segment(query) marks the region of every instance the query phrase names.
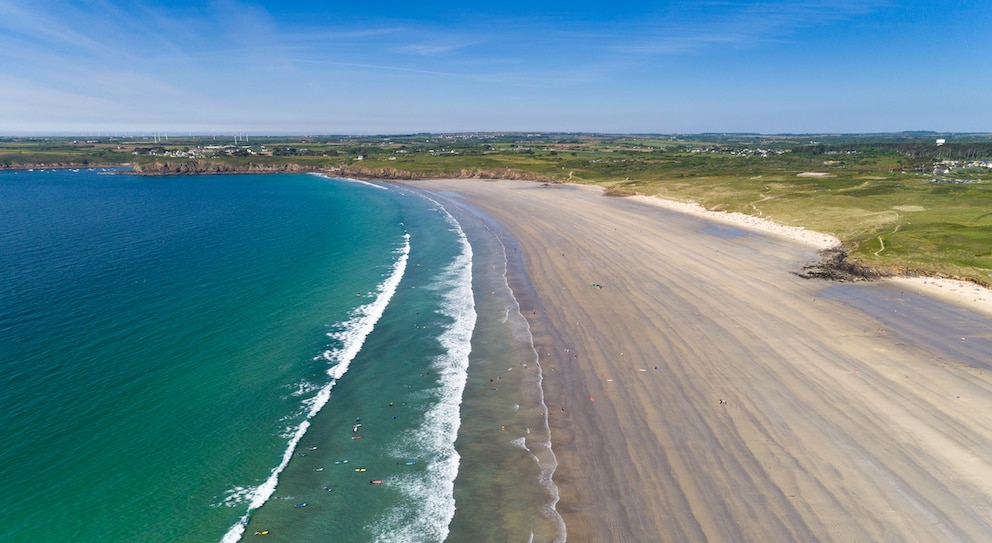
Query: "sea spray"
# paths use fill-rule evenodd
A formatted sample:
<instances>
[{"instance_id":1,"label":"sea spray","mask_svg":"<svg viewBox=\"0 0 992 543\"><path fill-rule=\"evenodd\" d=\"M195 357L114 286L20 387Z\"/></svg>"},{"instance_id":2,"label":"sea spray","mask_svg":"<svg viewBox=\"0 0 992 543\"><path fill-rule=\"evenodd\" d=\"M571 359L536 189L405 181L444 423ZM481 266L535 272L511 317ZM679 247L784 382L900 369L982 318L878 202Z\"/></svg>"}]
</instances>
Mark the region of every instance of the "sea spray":
<instances>
[{"instance_id":1,"label":"sea spray","mask_svg":"<svg viewBox=\"0 0 992 543\"><path fill-rule=\"evenodd\" d=\"M233 543L240 540L243 535L251 513L263 505L274 493L278 483L279 475L290 462L298 444L310 427L310 419L318 413L329 400L331 391L337 381L346 373L351 362L361 350L365 340L375 327L396 291L405 272L410 251L410 236L407 232L404 236L404 245L397 251L398 257L393 266L391 274L378 287L372 302L358 307L353 312L351 318L340 326L340 331L328 335L339 342L339 347L325 351L320 357L333 364L327 371L330 381L319 389L316 395L304 401L307 410L305 420L298 425L290 437L280 463L272 470L269 477L260 485L247 494L250 500L246 513L239 522L230 527L222 539L222 543Z\"/></svg>"}]
</instances>

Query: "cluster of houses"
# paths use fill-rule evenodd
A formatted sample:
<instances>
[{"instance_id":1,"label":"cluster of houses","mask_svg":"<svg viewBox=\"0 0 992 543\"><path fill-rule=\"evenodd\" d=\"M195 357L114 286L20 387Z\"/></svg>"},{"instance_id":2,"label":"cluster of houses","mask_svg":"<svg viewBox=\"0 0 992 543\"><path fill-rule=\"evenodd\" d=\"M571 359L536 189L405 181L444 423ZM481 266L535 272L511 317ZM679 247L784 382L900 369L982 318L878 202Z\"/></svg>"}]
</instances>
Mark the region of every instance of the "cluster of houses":
<instances>
[{"instance_id":1,"label":"cluster of houses","mask_svg":"<svg viewBox=\"0 0 992 543\"><path fill-rule=\"evenodd\" d=\"M944 175L950 173L953 169L970 168L992 168L992 160L978 160L972 161L950 160L942 160L935 165L934 172L935 175Z\"/></svg>"},{"instance_id":2,"label":"cluster of houses","mask_svg":"<svg viewBox=\"0 0 992 543\"><path fill-rule=\"evenodd\" d=\"M971 161L953 160L943 160L934 165L933 175L946 176L956 169L969 168L992 168L992 160L975 160ZM934 183L957 184L968 184L981 182L979 180L973 179L960 179L954 178L942 177L940 178L932 178L927 181Z\"/></svg>"},{"instance_id":3,"label":"cluster of houses","mask_svg":"<svg viewBox=\"0 0 992 543\"><path fill-rule=\"evenodd\" d=\"M144 155L171 158L190 158L194 159L214 157L218 155L230 155L243 156L265 154L271 154L271 151L267 151L264 146L259 149L248 146L226 145L210 145L195 148L167 149L163 147L143 148L137 148L131 153L135 155Z\"/></svg>"},{"instance_id":4,"label":"cluster of houses","mask_svg":"<svg viewBox=\"0 0 992 543\"><path fill-rule=\"evenodd\" d=\"M749 157L755 156L762 157L766 157L791 152L789 149L768 149L758 148L754 149L748 148L735 149L719 147L695 147L687 150L692 153L712 153L729 154L734 156Z\"/></svg>"}]
</instances>

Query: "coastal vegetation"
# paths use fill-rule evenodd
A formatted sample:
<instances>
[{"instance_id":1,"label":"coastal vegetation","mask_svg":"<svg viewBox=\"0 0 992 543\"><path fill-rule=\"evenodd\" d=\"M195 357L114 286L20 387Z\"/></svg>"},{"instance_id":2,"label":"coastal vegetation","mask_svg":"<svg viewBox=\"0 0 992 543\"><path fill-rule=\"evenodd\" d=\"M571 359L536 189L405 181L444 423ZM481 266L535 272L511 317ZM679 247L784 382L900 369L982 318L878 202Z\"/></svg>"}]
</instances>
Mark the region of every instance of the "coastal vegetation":
<instances>
[{"instance_id":1,"label":"coastal vegetation","mask_svg":"<svg viewBox=\"0 0 992 543\"><path fill-rule=\"evenodd\" d=\"M321 171L333 175L387 179L407 179L437 177L529 179L551 183L566 182L600 185L612 196L643 194L699 203L708 209L732 211L765 217L783 224L831 233L843 241L847 260L882 273L937 274L992 284L992 134L898 133L894 134L818 135L701 134L693 135L635 135L491 133L294 137L186 137L0 138L0 169L65 168L128 166L147 174Z\"/></svg>"}]
</instances>

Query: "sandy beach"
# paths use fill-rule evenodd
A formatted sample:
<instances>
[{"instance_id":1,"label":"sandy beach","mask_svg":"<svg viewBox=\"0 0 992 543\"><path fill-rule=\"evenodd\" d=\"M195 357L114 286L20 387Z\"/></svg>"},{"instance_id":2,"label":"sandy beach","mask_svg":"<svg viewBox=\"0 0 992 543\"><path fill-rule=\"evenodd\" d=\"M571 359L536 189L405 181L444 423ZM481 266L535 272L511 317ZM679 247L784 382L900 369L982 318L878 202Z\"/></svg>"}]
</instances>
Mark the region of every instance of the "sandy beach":
<instances>
[{"instance_id":1,"label":"sandy beach","mask_svg":"<svg viewBox=\"0 0 992 543\"><path fill-rule=\"evenodd\" d=\"M454 203L474 205L501 223L519 244L536 299L521 298L540 354L554 450L560 463L554 476L570 541L988 541L992 526L992 371L956 358L958 343L977 350L979 358L992 359L992 342L982 314L955 307L957 319L977 319L984 336L953 338L946 322L928 337L925 321L912 345L886 330L883 323L839 301L819 295L830 283L800 278L793 273L815 257L816 244L767 234L633 200L604 197L594 190L572 186L500 181L449 180L412 183Z\"/></svg>"}]
</instances>

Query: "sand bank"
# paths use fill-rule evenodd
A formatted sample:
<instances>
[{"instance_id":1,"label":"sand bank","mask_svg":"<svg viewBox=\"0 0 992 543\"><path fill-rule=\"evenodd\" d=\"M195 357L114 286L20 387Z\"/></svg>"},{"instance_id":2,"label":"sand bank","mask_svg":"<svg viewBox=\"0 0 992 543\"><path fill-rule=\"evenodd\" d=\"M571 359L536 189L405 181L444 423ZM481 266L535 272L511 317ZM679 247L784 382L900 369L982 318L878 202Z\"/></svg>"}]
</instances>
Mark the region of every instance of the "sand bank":
<instances>
[{"instance_id":1,"label":"sand bank","mask_svg":"<svg viewBox=\"0 0 992 543\"><path fill-rule=\"evenodd\" d=\"M569 541L986 541L992 530L992 371L960 362L947 322L930 338L924 323L912 347L848 305L819 295L830 283L802 279L792 273L816 256L815 246L719 226L711 220L573 187L502 181L432 180L413 185L479 208L500 222L519 244L535 297L524 310L531 322L541 359L554 448L559 464L555 476ZM992 360L992 338L970 336L966 347ZM974 314L961 312L954 319L972 319Z\"/></svg>"}]
</instances>

